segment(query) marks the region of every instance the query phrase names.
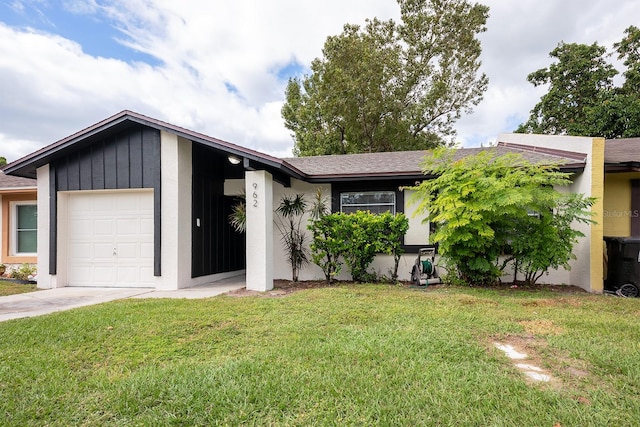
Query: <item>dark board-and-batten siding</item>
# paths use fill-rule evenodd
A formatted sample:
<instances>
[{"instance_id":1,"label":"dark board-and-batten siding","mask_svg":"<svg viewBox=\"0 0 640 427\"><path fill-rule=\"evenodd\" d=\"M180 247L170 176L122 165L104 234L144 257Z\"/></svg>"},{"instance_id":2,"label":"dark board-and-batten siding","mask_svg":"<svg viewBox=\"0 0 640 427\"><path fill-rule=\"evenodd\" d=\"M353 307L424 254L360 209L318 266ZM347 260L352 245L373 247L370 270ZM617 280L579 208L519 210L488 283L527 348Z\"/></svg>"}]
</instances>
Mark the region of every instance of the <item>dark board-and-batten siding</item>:
<instances>
[{"instance_id":1,"label":"dark board-and-batten siding","mask_svg":"<svg viewBox=\"0 0 640 427\"><path fill-rule=\"evenodd\" d=\"M246 253L245 246L245 235L234 230L230 224L228 218L232 211L233 205L238 201L233 197L228 197L224 195L225 168L226 156L194 143L192 149L193 172L192 177L192 212L193 216L192 225L192 278L244 269Z\"/></svg>"},{"instance_id":2,"label":"dark board-and-batten siding","mask_svg":"<svg viewBox=\"0 0 640 427\"><path fill-rule=\"evenodd\" d=\"M57 252L57 191L128 189L150 188L154 190L154 275L161 276L161 209L160 130L139 126L126 132L107 138L94 141L57 159L50 164L50 194L51 200L50 223L50 274L56 274Z\"/></svg>"}]
</instances>

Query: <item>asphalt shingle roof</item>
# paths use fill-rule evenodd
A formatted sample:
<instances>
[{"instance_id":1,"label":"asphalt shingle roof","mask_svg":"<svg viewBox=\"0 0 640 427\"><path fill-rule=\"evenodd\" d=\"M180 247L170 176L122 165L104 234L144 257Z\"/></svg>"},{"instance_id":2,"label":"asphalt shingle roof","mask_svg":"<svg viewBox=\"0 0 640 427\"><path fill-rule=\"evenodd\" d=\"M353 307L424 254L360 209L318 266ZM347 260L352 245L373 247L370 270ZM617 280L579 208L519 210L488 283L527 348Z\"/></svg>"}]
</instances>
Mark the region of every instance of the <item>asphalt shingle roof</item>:
<instances>
[{"instance_id":1,"label":"asphalt shingle roof","mask_svg":"<svg viewBox=\"0 0 640 427\"><path fill-rule=\"evenodd\" d=\"M429 155L430 151L403 151L399 152L371 153L287 158L283 160L311 178L323 178L357 176L396 176L418 176L423 174L421 166L425 156ZM566 165L584 166L585 158L584 154L556 151L557 150L536 151L536 147L510 146L503 144L499 144L495 147L477 148L464 148L457 150L454 159L460 158L487 150L493 151L499 156L511 153L521 154L525 159L533 163L542 163Z\"/></svg>"},{"instance_id":2,"label":"asphalt shingle roof","mask_svg":"<svg viewBox=\"0 0 640 427\"><path fill-rule=\"evenodd\" d=\"M624 139L611 139L605 141L605 163L619 163L640 162L640 138L626 138Z\"/></svg>"},{"instance_id":3,"label":"asphalt shingle roof","mask_svg":"<svg viewBox=\"0 0 640 427\"><path fill-rule=\"evenodd\" d=\"M35 188L37 184L35 179L32 179L15 176L10 175L6 175L3 171L0 171L0 190L5 189L30 188Z\"/></svg>"}]
</instances>

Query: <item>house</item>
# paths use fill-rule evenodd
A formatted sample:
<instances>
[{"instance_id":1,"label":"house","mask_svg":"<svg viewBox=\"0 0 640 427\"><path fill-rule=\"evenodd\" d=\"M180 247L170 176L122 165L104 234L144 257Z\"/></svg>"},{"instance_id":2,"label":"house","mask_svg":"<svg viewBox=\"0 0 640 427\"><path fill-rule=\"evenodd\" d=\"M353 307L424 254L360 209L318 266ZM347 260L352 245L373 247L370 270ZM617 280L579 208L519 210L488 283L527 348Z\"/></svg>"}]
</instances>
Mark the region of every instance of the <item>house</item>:
<instances>
[{"instance_id":1,"label":"house","mask_svg":"<svg viewBox=\"0 0 640 427\"><path fill-rule=\"evenodd\" d=\"M603 219L605 236L619 237L640 236L640 138L627 138L629 139L607 140L605 144L604 171L604 202Z\"/></svg>"},{"instance_id":2,"label":"house","mask_svg":"<svg viewBox=\"0 0 640 427\"><path fill-rule=\"evenodd\" d=\"M1 206L0 215L1 232L0 249L0 263L4 264L7 269L7 273L24 263L31 264L36 264L37 258L37 201L36 180L17 176L6 175L3 171L0 171L0 202Z\"/></svg>"},{"instance_id":3,"label":"house","mask_svg":"<svg viewBox=\"0 0 640 427\"><path fill-rule=\"evenodd\" d=\"M427 152L415 151L280 159L129 111L123 111L12 163L5 169L8 174L37 180L38 220L38 287L85 286L150 287L167 290L194 286L245 273L247 288L262 291L272 289L274 278L290 278L290 272L273 225L274 207L283 195L301 193L311 196L319 188L332 198L332 211L358 210L404 212L410 219L410 227L403 243L407 251L400 263L400 279L408 279L417 249L428 242L429 226L413 216L413 208L408 202L408 193L399 189L426 178L419 165ZM573 184L569 190L602 198L603 184L602 169L604 141L600 139L503 134L496 148L460 149L456 155L462 156L489 149L502 153L521 153L531 161L552 163L573 174ZM593 242L602 241L602 226L600 221L583 229L586 236L577 249L578 259L571 270L554 272L552 276L560 283L576 284L592 291L602 291L602 252L593 251ZM247 196L247 226L245 235L236 233L229 225L228 216L235 201L241 193ZM377 256L372 268L384 274L392 267L391 256ZM301 280L324 277L318 266L310 265L300 273ZM596 222L602 215L600 201L594 208Z\"/></svg>"}]
</instances>

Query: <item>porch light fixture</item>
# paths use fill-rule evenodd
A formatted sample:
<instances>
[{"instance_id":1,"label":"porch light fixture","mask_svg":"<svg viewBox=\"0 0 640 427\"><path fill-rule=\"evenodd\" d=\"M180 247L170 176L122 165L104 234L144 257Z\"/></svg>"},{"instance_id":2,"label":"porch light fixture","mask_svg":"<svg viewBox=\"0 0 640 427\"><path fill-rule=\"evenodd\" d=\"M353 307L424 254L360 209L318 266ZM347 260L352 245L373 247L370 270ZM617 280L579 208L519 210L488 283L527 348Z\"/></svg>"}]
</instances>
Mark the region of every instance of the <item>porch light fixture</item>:
<instances>
[{"instance_id":1,"label":"porch light fixture","mask_svg":"<svg viewBox=\"0 0 640 427\"><path fill-rule=\"evenodd\" d=\"M229 155L228 157L228 161L233 165L238 165L241 161L241 159L233 155Z\"/></svg>"}]
</instances>

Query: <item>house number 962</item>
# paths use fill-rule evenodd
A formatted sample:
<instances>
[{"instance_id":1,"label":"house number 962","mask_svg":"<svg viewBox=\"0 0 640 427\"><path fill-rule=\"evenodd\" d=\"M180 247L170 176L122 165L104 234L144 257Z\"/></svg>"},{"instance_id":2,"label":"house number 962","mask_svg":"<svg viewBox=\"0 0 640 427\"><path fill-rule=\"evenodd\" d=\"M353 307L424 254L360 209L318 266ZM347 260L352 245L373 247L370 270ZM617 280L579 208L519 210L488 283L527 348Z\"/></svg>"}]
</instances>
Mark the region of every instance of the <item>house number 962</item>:
<instances>
[{"instance_id":1,"label":"house number 962","mask_svg":"<svg viewBox=\"0 0 640 427\"><path fill-rule=\"evenodd\" d=\"M254 190L252 194L253 200L253 207L258 207L258 196L257 191L258 185L257 183L253 183L252 185Z\"/></svg>"}]
</instances>

